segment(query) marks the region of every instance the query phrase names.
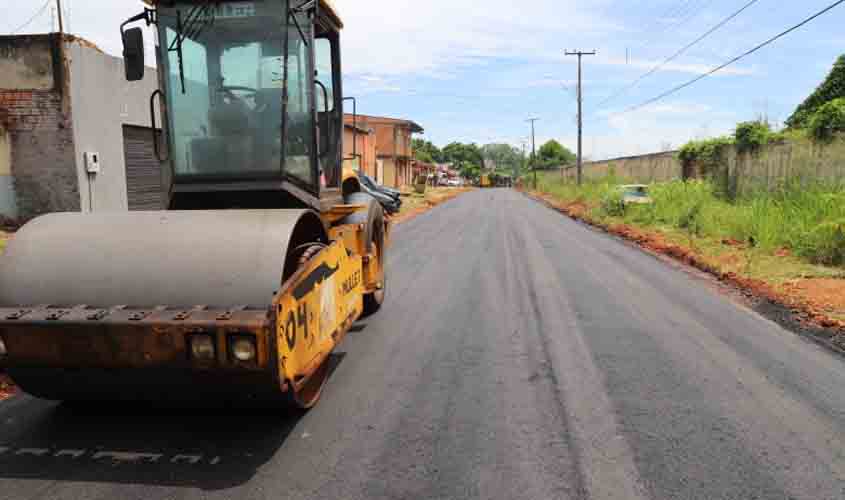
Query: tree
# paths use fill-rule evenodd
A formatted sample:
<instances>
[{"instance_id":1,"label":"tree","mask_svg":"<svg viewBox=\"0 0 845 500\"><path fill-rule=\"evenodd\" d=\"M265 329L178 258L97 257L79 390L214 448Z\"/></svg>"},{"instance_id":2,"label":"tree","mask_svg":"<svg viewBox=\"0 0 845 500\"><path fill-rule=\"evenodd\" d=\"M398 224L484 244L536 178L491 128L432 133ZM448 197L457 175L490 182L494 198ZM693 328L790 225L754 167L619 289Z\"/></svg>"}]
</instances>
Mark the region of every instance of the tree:
<instances>
[{"instance_id":1,"label":"tree","mask_svg":"<svg viewBox=\"0 0 845 500\"><path fill-rule=\"evenodd\" d=\"M417 138L412 140L412 148L414 152L414 157L418 160L427 163L444 163L443 152L436 146L432 142Z\"/></svg>"},{"instance_id":2,"label":"tree","mask_svg":"<svg viewBox=\"0 0 845 500\"><path fill-rule=\"evenodd\" d=\"M845 55L839 57L830 73L826 79L796 110L789 118L786 122L787 127L791 129L799 129L807 127L811 118L818 109L825 104L839 98L845 97Z\"/></svg>"},{"instance_id":3,"label":"tree","mask_svg":"<svg viewBox=\"0 0 845 500\"><path fill-rule=\"evenodd\" d=\"M453 142L442 149L444 161L453 164L454 168L458 170L464 178L474 179L479 177L483 162L483 157L480 148L475 144L465 144L457 142Z\"/></svg>"},{"instance_id":4,"label":"tree","mask_svg":"<svg viewBox=\"0 0 845 500\"><path fill-rule=\"evenodd\" d=\"M496 143L486 145L481 148L481 152L487 166L492 165L497 173L512 175L515 171L519 171L522 163L522 158L521 151L507 144Z\"/></svg>"},{"instance_id":5,"label":"tree","mask_svg":"<svg viewBox=\"0 0 845 500\"><path fill-rule=\"evenodd\" d=\"M808 122L808 128L812 137L819 142L830 142L836 135L845 131L845 98L840 98L829 102L820 107L810 118Z\"/></svg>"},{"instance_id":6,"label":"tree","mask_svg":"<svg viewBox=\"0 0 845 500\"><path fill-rule=\"evenodd\" d=\"M576 162L576 155L557 141L552 139L542 145L538 151L537 158L537 168L542 169L551 169L556 168Z\"/></svg>"}]
</instances>

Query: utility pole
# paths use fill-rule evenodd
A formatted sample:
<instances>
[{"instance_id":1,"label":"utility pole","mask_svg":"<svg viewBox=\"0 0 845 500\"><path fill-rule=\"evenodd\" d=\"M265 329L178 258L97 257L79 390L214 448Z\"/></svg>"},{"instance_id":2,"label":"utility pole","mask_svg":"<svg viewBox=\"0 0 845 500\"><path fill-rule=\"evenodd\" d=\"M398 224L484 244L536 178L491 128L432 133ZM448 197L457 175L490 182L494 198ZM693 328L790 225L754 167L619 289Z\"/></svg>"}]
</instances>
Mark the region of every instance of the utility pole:
<instances>
[{"instance_id":1,"label":"utility pole","mask_svg":"<svg viewBox=\"0 0 845 500\"><path fill-rule=\"evenodd\" d=\"M535 132L535 122L540 120L537 118L531 118L526 121L531 123L531 136L532 148L531 165L533 172L534 188L536 191L538 185L536 165L536 155Z\"/></svg>"},{"instance_id":2,"label":"utility pole","mask_svg":"<svg viewBox=\"0 0 845 500\"><path fill-rule=\"evenodd\" d=\"M62 9L61 0L56 0L58 15L59 33L63 35L64 33L63 16Z\"/></svg>"},{"instance_id":3,"label":"utility pole","mask_svg":"<svg viewBox=\"0 0 845 500\"><path fill-rule=\"evenodd\" d=\"M578 124L577 166L577 183L580 187L582 183L583 153L583 148L582 144L583 134L583 118L582 109L583 105L582 84L582 57L586 55L596 55L596 51L587 52L578 50L572 51L566 50L565 55L570 56L574 55L578 56L578 75L577 92L578 110L577 114Z\"/></svg>"},{"instance_id":4,"label":"utility pole","mask_svg":"<svg viewBox=\"0 0 845 500\"><path fill-rule=\"evenodd\" d=\"M521 139L522 151L522 162L521 169L524 170L527 166L527 156L526 152L527 144L527 139Z\"/></svg>"}]
</instances>

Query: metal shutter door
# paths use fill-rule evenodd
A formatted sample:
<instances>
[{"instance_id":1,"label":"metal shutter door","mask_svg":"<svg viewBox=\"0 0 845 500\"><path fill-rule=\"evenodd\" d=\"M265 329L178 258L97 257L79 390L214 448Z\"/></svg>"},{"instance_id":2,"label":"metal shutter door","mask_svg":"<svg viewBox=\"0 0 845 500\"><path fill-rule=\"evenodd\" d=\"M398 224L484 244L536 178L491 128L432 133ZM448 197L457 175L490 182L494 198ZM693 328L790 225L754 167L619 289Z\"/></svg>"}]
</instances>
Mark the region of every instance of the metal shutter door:
<instances>
[{"instance_id":1,"label":"metal shutter door","mask_svg":"<svg viewBox=\"0 0 845 500\"><path fill-rule=\"evenodd\" d=\"M163 210L163 194L161 166L155 157L151 129L142 127L124 126L123 130L128 204L129 210Z\"/></svg>"}]
</instances>

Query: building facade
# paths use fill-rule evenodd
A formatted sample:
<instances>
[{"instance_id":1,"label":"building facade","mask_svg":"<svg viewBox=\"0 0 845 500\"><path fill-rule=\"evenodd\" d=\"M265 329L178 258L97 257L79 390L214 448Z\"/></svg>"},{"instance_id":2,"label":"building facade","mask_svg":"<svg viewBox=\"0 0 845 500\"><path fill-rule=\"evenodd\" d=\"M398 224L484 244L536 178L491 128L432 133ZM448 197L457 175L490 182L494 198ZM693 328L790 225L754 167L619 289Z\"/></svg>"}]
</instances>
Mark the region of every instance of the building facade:
<instances>
[{"instance_id":1,"label":"building facade","mask_svg":"<svg viewBox=\"0 0 845 500\"><path fill-rule=\"evenodd\" d=\"M344 156L344 166L351 166L358 169L379 182L379 175L377 159L377 152L375 134L373 130L359 125L353 125L349 119L344 127L344 136L343 140Z\"/></svg>"},{"instance_id":2,"label":"building facade","mask_svg":"<svg viewBox=\"0 0 845 500\"><path fill-rule=\"evenodd\" d=\"M376 153L375 178L383 185L399 189L411 185L414 179L412 167L413 153L411 143L413 134L425 132L423 128L413 121L393 118L364 115L357 115L357 125L362 128L374 131ZM351 123L352 119L351 115L346 115L346 122Z\"/></svg>"},{"instance_id":3,"label":"building facade","mask_svg":"<svg viewBox=\"0 0 845 500\"><path fill-rule=\"evenodd\" d=\"M87 41L70 35L47 34L0 37L0 216L24 221L45 213L64 211L116 211L134 208L161 208L161 170L152 155L152 131L149 127L149 96L158 87L155 70L149 70L143 81L131 83L125 82L123 60L106 54Z\"/></svg>"}]
</instances>

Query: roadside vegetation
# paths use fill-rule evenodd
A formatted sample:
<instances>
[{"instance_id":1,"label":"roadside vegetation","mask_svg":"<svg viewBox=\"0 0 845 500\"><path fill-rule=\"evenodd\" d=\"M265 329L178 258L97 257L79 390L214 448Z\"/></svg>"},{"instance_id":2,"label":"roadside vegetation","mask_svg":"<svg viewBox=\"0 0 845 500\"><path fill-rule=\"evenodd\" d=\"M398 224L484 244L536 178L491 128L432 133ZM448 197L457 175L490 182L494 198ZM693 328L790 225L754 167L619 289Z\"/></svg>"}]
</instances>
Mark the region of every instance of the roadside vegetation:
<instances>
[{"instance_id":1,"label":"roadside vegetation","mask_svg":"<svg viewBox=\"0 0 845 500\"><path fill-rule=\"evenodd\" d=\"M422 139L414 139L412 145L415 159L428 163L449 163L458 171L463 178L476 183L484 170L501 175L512 175L516 172L519 176L531 171L529 165L534 164L538 170L555 170L562 165L572 165L575 161L575 154L555 140L550 140L540 146L533 164L529 153L504 143L491 143L480 146L474 143L453 142L442 148Z\"/></svg>"},{"instance_id":2,"label":"roadside vegetation","mask_svg":"<svg viewBox=\"0 0 845 500\"><path fill-rule=\"evenodd\" d=\"M565 201L582 204L586 215L597 220L622 223L677 232L694 244L700 239L729 240L764 253L788 253L799 257L811 264L834 266L845 266L845 192L837 186L788 184L773 192L760 192L730 202L720 196L716 185L709 181L673 181L651 185L649 193L654 203L643 205L626 205L621 203L618 186L625 183L624 179L612 177L588 183L579 188L573 184L562 182L558 176L548 174L540 177L538 190Z\"/></svg>"}]
</instances>

